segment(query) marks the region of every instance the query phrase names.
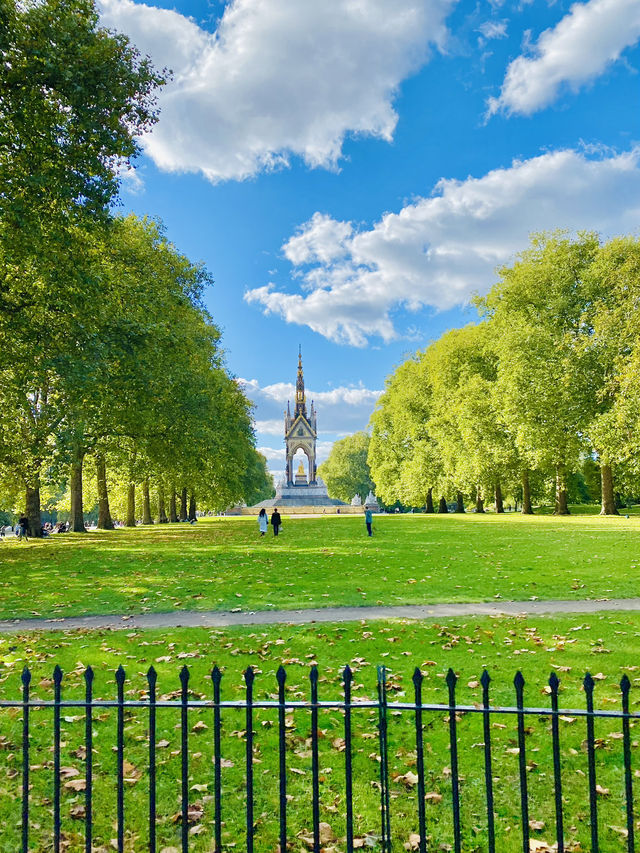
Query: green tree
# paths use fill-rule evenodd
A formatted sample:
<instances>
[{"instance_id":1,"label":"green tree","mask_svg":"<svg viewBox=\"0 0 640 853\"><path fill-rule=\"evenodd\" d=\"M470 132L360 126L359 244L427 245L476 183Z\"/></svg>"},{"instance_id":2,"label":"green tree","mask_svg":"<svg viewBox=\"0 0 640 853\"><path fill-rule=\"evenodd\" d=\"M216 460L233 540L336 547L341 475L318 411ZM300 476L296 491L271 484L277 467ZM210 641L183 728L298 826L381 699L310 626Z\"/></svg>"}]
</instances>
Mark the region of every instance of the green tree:
<instances>
[{"instance_id":1,"label":"green tree","mask_svg":"<svg viewBox=\"0 0 640 853\"><path fill-rule=\"evenodd\" d=\"M433 390L429 373L429 365L424 353L418 353L400 365L386 381L386 387L371 417L371 436L368 459L378 496L388 505L398 502L408 506L425 505L427 512L434 512L433 488L446 489L440 451L429 429Z\"/></svg>"},{"instance_id":2,"label":"green tree","mask_svg":"<svg viewBox=\"0 0 640 853\"><path fill-rule=\"evenodd\" d=\"M367 459L370 439L368 433L360 431L335 442L327 460L319 466L318 473L325 482L330 496L349 503L355 495L359 494L363 501L371 490L375 489Z\"/></svg>"},{"instance_id":3,"label":"green tree","mask_svg":"<svg viewBox=\"0 0 640 853\"><path fill-rule=\"evenodd\" d=\"M498 357L497 383L504 416L519 452L529 467L554 471L556 481L556 513L568 514L567 476L576 469L587 446L587 429L597 411L598 391L601 386L601 371L594 352L582 344L592 331L584 325L584 314L592 294L586 283L590 268L599 250L597 234L583 234L572 240L561 232L554 234L533 236L530 248L523 252L514 265L500 269L500 281L479 304L491 323L493 344Z\"/></svg>"},{"instance_id":4,"label":"green tree","mask_svg":"<svg viewBox=\"0 0 640 853\"><path fill-rule=\"evenodd\" d=\"M117 194L119 168L138 152L136 138L156 120L153 92L163 80L124 38L100 28L94 4L85 0L51 0L19 2L4 0L0 5L0 52L3 72L0 78L0 405L1 415L0 462L10 467L23 483L32 534L40 533L40 490L43 467L54 452L54 437L67 415L70 393L90 374L97 344L94 312L101 292L86 249L109 220L109 206Z\"/></svg>"}]
</instances>

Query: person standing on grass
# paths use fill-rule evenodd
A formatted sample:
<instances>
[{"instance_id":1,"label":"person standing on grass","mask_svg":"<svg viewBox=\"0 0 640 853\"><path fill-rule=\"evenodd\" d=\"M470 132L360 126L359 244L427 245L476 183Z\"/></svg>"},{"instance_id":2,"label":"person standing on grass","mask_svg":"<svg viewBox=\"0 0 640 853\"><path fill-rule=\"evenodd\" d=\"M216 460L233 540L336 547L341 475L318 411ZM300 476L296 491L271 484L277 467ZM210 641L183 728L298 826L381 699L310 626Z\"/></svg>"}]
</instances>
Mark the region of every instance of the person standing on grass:
<instances>
[{"instance_id":1,"label":"person standing on grass","mask_svg":"<svg viewBox=\"0 0 640 853\"><path fill-rule=\"evenodd\" d=\"M270 520L273 528L274 536L278 536L280 527L282 522L281 517L278 511L277 506L272 514Z\"/></svg>"},{"instance_id":2,"label":"person standing on grass","mask_svg":"<svg viewBox=\"0 0 640 853\"><path fill-rule=\"evenodd\" d=\"M18 538L21 540L23 537L28 542L28 532L29 522L27 517L24 515L19 519L18 526L18 531L19 529Z\"/></svg>"},{"instance_id":3,"label":"person standing on grass","mask_svg":"<svg viewBox=\"0 0 640 853\"><path fill-rule=\"evenodd\" d=\"M268 518L265 510L263 506L260 511L258 516L258 520L260 535L263 536L266 534L268 525Z\"/></svg>"},{"instance_id":4,"label":"person standing on grass","mask_svg":"<svg viewBox=\"0 0 640 853\"><path fill-rule=\"evenodd\" d=\"M365 508L365 520L367 532L369 537L373 536L372 531L372 512L370 508Z\"/></svg>"}]
</instances>

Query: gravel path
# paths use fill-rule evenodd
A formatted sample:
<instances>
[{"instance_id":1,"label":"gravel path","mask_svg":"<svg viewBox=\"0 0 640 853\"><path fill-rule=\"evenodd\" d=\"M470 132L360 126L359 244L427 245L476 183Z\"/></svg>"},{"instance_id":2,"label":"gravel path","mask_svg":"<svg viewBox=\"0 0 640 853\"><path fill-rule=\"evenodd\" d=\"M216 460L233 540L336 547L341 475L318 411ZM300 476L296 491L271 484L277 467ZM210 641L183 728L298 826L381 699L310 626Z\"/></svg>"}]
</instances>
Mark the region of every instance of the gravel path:
<instances>
[{"instance_id":1,"label":"gravel path","mask_svg":"<svg viewBox=\"0 0 640 853\"><path fill-rule=\"evenodd\" d=\"M617 599L530 601L505 601L393 606L331 607L317 609L249 611L236 612L220 611L180 611L127 615L110 615L41 619L19 619L0 622L0 633L40 630L111 629L198 627L220 627L283 624L309 624L327 622L346 622L362 620L410 619L440 619L454 617L587 613L606 611L640 611L640 598Z\"/></svg>"}]
</instances>

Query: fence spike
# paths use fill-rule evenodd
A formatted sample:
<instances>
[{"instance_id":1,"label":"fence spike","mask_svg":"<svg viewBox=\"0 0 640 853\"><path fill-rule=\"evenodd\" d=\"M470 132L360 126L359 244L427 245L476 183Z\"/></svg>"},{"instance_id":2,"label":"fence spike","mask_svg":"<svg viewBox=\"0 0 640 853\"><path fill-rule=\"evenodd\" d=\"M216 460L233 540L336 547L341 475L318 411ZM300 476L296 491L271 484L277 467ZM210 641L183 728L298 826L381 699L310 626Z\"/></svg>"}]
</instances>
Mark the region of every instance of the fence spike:
<instances>
[{"instance_id":1,"label":"fence spike","mask_svg":"<svg viewBox=\"0 0 640 853\"><path fill-rule=\"evenodd\" d=\"M555 672L556 671L552 671L549 677L549 682L548 682L552 692L557 693L559 688L560 680Z\"/></svg>"},{"instance_id":2,"label":"fence spike","mask_svg":"<svg viewBox=\"0 0 640 853\"><path fill-rule=\"evenodd\" d=\"M629 693L631 687L631 683L629 678L625 672L620 682L621 691L623 695Z\"/></svg>"},{"instance_id":3,"label":"fence spike","mask_svg":"<svg viewBox=\"0 0 640 853\"><path fill-rule=\"evenodd\" d=\"M63 672L60 666L56 665L53 672L53 677L54 685L60 685L62 681L63 677Z\"/></svg>"},{"instance_id":4,"label":"fence spike","mask_svg":"<svg viewBox=\"0 0 640 853\"><path fill-rule=\"evenodd\" d=\"M419 667L415 667L412 679L414 686L417 690L422 684L425 677Z\"/></svg>"},{"instance_id":5,"label":"fence spike","mask_svg":"<svg viewBox=\"0 0 640 853\"><path fill-rule=\"evenodd\" d=\"M525 684L525 680L522 672L518 670L514 678L513 682L517 693L521 694L524 688Z\"/></svg>"},{"instance_id":6,"label":"fence spike","mask_svg":"<svg viewBox=\"0 0 640 853\"><path fill-rule=\"evenodd\" d=\"M317 665L313 664L310 669L309 678L312 684L317 683L319 675Z\"/></svg>"},{"instance_id":7,"label":"fence spike","mask_svg":"<svg viewBox=\"0 0 640 853\"><path fill-rule=\"evenodd\" d=\"M222 678L222 672L216 664L211 671L211 677L213 684L219 686Z\"/></svg>"},{"instance_id":8,"label":"fence spike","mask_svg":"<svg viewBox=\"0 0 640 853\"><path fill-rule=\"evenodd\" d=\"M487 689L491 681L491 677L486 669L484 669L480 679L481 684L484 689Z\"/></svg>"},{"instance_id":9,"label":"fence spike","mask_svg":"<svg viewBox=\"0 0 640 853\"><path fill-rule=\"evenodd\" d=\"M157 682L157 673L154 667L150 666L147 672L147 678L149 686L153 688Z\"/></svg>"},{"instance_id":10,"label":"fence spike","mask_svg":"<svg viewBox=\"0 0 640 853\"><path fill-rule=\"evenodd\" d=\"M342 674L344 684L345 683L351 684L353 676L352 671L348 664L344 668Z\"/></svg>"},{"instance_id":11,"label":"fence spike","mask_svg":"<svg viewBox=\"0 0 640 853\"><path fill-rule=\"evenodd\" d=\"M119 685L123 685L126 678L126 674L124 669L122 665L119 665L115 675L116 683Z\"/></svg>"},{"instance_id":12,"label":"fence spike","mask_svg":"<svg viewBox=\"0 0 640 853\"><path fill-rule=\"evenodd\" d=\"M286 671L284 667L280 665L276 673L276 678L279 685L284 685L286 678Z\"/></svg>"},{"instance_id":13,"label":"fence spike","mask_svg":"<svg viewBox=\"0 0 640 853\"><path fill-rule=\"evenodd\" d=\"M252 685L255 679L255 672L252 666L248 666L244 673L244 679L247 686Z\"/></svg>"},{"instance_id":14,"label":"fence spike","mask_svg":"<svg viewBox=\"0 0 640 853\"><path fill-rule=\"evenodd\" d=\"M585 690L588 694L593 692L595 686L595 682L589 671L587 671L583 680L583 685Z\"/></svg>"},{"instance_id":15,"label":"fence spike","mask_svg":"<svg viewBox=\"0 0 640 853\"><path fill-rule=\"evenodd\" d=\"M190 675L188 667L184 664L179 675L180 681L184 689L188 683Z\"/></svg>"},{"instance_id":16,"label":"fence spike","mask_svg":"<svg viewBox=\"0 0 640 853\"><path fill-rule=\"evenodd\" d=\"M458 678L452 668L449 668L445 679L448 686L450 690L455 687L457 682Z\"/></svg>"},{"instance_id":17,"label":"fence spike","mask_svg":"<svg viewBox=\"0 0 640 853\"><path fill-rule=\"evenodd\" d=\"M32 676L30 671L26 665L22 670L21 679L23 686L27 686L30 684Z\"/></svg>"},{"instance_id":18,"label":"fence spike","mask_svg":"<svg viewBox=\"0 0 640 853\"><path fill-rule=\"evenodd\" d=\"M94 679L94 671L90 665L85 668L84 676L85 682L87 686L91 685Z\"/></svg>"}]
</instances>

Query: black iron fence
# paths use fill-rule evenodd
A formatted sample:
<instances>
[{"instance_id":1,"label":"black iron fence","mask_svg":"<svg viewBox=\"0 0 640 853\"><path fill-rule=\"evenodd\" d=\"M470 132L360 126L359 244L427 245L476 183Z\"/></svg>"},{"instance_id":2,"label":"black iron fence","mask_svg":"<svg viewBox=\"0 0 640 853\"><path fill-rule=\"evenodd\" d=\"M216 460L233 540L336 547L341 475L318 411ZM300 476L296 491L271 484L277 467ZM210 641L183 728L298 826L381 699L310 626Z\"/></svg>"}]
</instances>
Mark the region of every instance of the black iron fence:
<instances>
[{"instance_id":1,"label":"black iron fence","mask_svg":"<svg viewBox=\"0 0 640 853\"><path fill-rule=\"evenodd\" d=\"M271 709L277 729L277 778L258 781L277 788L277 834L280 853L292 848L288 822L289 807L287 737L291 724L288 712L305 712L310 722L310 783L305 783L303 804L309 811L311 829L304 844L316 853L326 846L321 818L321 774L319 758L319 712L331 710L341 716L340 759L345 778L341 800L345 831L337 846L349 853L364 845L355 833L353 744L355 711L374 711L378 770L374 783L380 820L377 832L368 836L367 845L386 853L403 847L425 853L430 849L463 850L462 790L459 762L459 726L464 715L479 715L483 741L474 745L482 751L480 778L475 781L484 789L483 847L468 847L496 852L496 834L494 748L492 726L506 727L495 720L514 719L518 745L508 751L517 756L517 773L518 848L527 853L549 849L559 852L585 848L566 845L564 780L560 720L583 721L585 738L587 811L591 853L613 848L600 846L598 770L594 724L597 718L618 722L620 805L619 849L635 850L631 727L640 715L629 711L630 680L625 674L620 683L620 706L614 710L594 710L594 679L588 672L583 681L585 708L561 710L559 703L560 678L553 672L543 690L549 696L549 707L525 707L525 681L520 671L514 676L515 706L491 705L489 675L485 670L480 680L482 702L461 705L456 698L457 675L450 669L446 676L447 704L423 703L423 674L417 667L413 675L413 701L389 701L388 674L384 666L377 669L377 698L362 700L352 697L353 674L348 665L342 673L343 695L336 701L319 699L317 666L309 668L309 698L292 700L286 688L287 674L282 665L276 673L277 699L254 699L255 670L250 667L244 673L245 698L239 702L222 699L222 673L216 666L211 673L211 698L193 698L189 686L190 673L186 665L180 672L180 690L170 699L157 696L157 673L152 666L146 674L146 695L137 699L125 698L126 671L120 666L116 673L116 696L114 700L94 699L94 672L89 666L84 672L84 697L63 699L63 674L59 666L53 671L53 700L34 699L31 690L31 672L23 669L21 700L0 700L0 709L14 709L21 736L21 770L12 774L21 807L21 852L28 853L33 826L31 785L32 711L49 708L52 715L50 825L47 848L57 853L68 847L61 830L61 717L71 709L80 709L84 718L83 756L85 777L76 788L83 791L84 850L94 851L93 825L94 793L94 719L105 709L115 709L115 838L111 845L121 853L125 850L126 802L125 715L134 708L145 717L146 836L136 849L157 850L158 709L167 708L178 712L180 778L179 843L184 853L197 843L190 832L190 743L189 712L196 709L212 715L212 776L213 851L223 851L225 751L223 741L227 711L244 715L244 731L232 733L244 740L243 785L244 849L249 853L262 844L254 812L257 782L254 775L256 733L255 714L261 709ZM548 796L554 802L554 842L536 842L531 836L527 719L535 716L550 722L552 764L547 768ZM409 722L415 771L410 780L414 830L409 842L393 836L388 737L390 717L401 717ZM429 738L427 721L430 715L443 715L448 730L450 833L444 845L430 844L430 837L437 834L437 818L427 815L426 767Z\"/></svg>"}]
</instances>

